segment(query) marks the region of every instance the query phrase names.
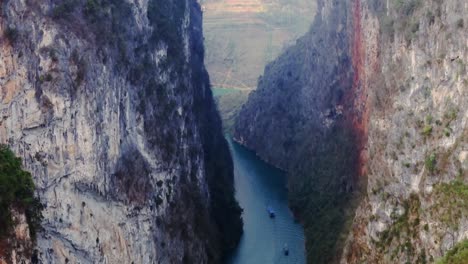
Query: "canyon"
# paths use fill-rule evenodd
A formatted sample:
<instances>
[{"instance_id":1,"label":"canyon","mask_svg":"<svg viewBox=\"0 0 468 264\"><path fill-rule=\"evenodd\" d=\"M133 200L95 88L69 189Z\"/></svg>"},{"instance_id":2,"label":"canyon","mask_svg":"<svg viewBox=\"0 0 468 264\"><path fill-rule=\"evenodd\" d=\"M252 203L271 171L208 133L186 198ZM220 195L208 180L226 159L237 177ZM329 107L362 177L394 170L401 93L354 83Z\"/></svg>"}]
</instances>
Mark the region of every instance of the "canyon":
<instances>
[{"instance_id":1,"label":"canyon","mask_svg":"<svg viewBox=\"0 0 468 264\"><path fill-rule=\"evenodd\" d=\"M257 87L240 111L234 126L234 139L253 150L264 160L287 171L290 205L305 226L308 263L432 263L468 237L467 220L467 127L468 81L466 71L466 62L468 58L466 21L467 5L464 1L389 1L355 0L351 1L318 1L318 12L309 32L266 67Z\"/></svg>"},{"instance_id":2,"label":"canyon","mask_svg":"<svg viewBox=\"0 0 468 264\"><path fill-rule=\"evenodd\" d=\"M466 263L468 253L468 29L468 3L463 0L319 0L313 1L239 0L0 0L0 209L9 209L0 216L0 264L21 263L233 263L268 260L328 263ZM272 202L278 209L278 219L272 220L264 211ZM289 258L283 254L282 241L292 244ZM10 181L18 185L12 197ZM277 226L293 231L277 232ZM255 247L265 237L269 242ZM246 207L244 213L236 198ZM261 231L261 240L254 237Z\"/></svg>"}]
</instances>

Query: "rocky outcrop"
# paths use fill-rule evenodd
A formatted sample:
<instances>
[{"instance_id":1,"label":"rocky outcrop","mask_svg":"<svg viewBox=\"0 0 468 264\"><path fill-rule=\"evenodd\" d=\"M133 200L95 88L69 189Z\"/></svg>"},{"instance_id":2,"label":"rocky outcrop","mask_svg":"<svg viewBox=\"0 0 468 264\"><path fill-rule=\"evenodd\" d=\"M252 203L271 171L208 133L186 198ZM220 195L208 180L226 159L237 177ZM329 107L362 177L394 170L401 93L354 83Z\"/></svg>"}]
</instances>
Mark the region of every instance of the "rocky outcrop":
<instances>
[{"instance_id":1,"label":"rocky outcrop","mask_svg":"<svg viewBox=\"0 0 468 264\"><path fill-rule=\"evenodd\" d=\"M466 65L467 57L465 21L463 15L468 7L463 1L391 1L355 0L351 1L318 1L319 12L309 32L275 61L266 67L264 76L260 78L257 91L253 92L237 119L234 138L254 150L265 160L288 171L291 206L303 222L306 230L308 262L313 263L326 263L330 262L357 263L364 260L373 263L431 262L467 236L467 198L463 193L467 187L466 158L467 140L467 88ZM441 208L446 199L457 201L449 208Z\"/></svg>"},{"instance_id":2,"label":"rocky outcrop","mask_svg":"<svg viewBox=\"0 0 468 264\"><path fill-rule=\"evenodd\" d=\"M224 251L235 246L241 231L240 209L233 197L232 164L209 87L209 80L203 64L204 56L200 6L195 1L123 0L65 1L1 1L0 34L0 98L0 142L8 144L23 160L25 166L33 175L39 197L44 206L43 231L37 236L37 261L45 263L210 263L219 261Z\"/></svg>"}]
</instances>

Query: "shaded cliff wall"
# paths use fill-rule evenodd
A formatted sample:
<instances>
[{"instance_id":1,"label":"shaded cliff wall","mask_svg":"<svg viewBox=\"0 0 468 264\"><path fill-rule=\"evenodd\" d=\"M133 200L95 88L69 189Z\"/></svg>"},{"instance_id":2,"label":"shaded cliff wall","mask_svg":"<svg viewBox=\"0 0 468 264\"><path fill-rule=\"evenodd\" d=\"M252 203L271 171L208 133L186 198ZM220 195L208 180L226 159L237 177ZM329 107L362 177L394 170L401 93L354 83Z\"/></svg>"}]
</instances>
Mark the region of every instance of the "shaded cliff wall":
<instances>
[{"instance_id":1,"label":"shaded cliff wall","mask_svg":"<svg viewBox=\"0 0 468 264\"><path fill-rule=\"evenodd\" d=\"M369 261L377 263L432 261L466 237L466 197L462 194L466 187L466 114L467 95L466 66L467 38L464 14L468 5L460 1L356 1L319 1L319 13L309 32L275 61L266 67L264 75L259 79L258 90L252 94L237 119L235 139L257 152L263 159L288 171L289 178L290 204L302 221L306 229L308 259L309 263L350 262ZM440 205L448 199L454 199L454 205L444 209Z\"/></svg>"},{"instance_id":2,"label":"shaded cliff wall","mask_svg":"<svg viewBox=\"0 0 468 264\"><path fill-rule=\"evenodd\" d=\"M367 96L366 87L360 79L365 67L361 58L363 51L359 31L354 31L361 26L353 18L359 15L359 3L346 1L318 1L318 13L310 31L276 60L266 67L264 76L259 79L258 89L251 94L247 104L243 107L236 123L234 136L236 140L257 152L260 157L273 164L288 171L290 200L290 206L305 226L307 257L309 263L327 263L338 260L345 239L343 235L349 226L361 186L360 176L365 160L361 153L365 149L366 139L367 106L365 101L359 101Z\"/></svg>"},{"instance_id":3,"label":"shaded cliff wall","mask_svg":"<svg viewBox=\"0 0 468 264\"><path fill-rule=\"evenodd\" d=\"M38 235L36 258L45 263L81 262L138 263L166 262L170 263L217 262L224 251L235 246L241 231L240 209L233 197L232 180L232 162L221 131L219 117L215 110L203 61L201 11L197 1L160 1L156 0L114 1L1 1L1 34L0 72L1 98L0 141L9 145L23 160L25 166L33 175L39 197L44 206L43 232ZM207 132L215 140L207 141ZM215 160L214 153L221 153Z\"/></svg>"}]
</instances>

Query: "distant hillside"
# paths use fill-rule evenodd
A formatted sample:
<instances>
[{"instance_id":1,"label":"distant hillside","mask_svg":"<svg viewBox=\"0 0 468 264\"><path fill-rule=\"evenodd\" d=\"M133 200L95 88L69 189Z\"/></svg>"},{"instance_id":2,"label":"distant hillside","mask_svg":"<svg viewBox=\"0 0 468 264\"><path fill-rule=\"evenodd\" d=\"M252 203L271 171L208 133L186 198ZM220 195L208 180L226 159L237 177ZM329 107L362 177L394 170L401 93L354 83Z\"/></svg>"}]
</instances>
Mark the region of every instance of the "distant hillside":
<instances>
[{"instance_id":1,"label":"distant hillside","mask_svg":"<svg viewBox=\"0 0 468 264\"><path fill-rule=\"evenodd\" d=\"M257 77L261 75L266 64L278 56L284 46L293 44L296 39L307 31L313 19L315 12L315 1L300 0L290 1L286 4L279 0L268 1L264 0L217 0L207 0L202 2L204 13L204 22L206 53L206 62L213 86L227 88L256 88Z\"/></svg>"},{"instance_id":2,"label":"distant hillside","mask_svg":"<svg viewBox=\"0 0 468 264\"><path fill-rule=\"evenodd\" d=\"M241 105L245 102L248 94L256 88L258 77L263 74L265 66L279 55L285 47L293 45L298 37L306 33L315 15L316 2L307 0L293 0L286 3L282 0L207 0L201 1L204 14L204 29L206 52L206 64L212 84L215 89L219 88L236 90L242 92L218 94L218 104L225 126L228 131ZM229 101L228 105L222 104Z\"/></svg>"}]
</instances>

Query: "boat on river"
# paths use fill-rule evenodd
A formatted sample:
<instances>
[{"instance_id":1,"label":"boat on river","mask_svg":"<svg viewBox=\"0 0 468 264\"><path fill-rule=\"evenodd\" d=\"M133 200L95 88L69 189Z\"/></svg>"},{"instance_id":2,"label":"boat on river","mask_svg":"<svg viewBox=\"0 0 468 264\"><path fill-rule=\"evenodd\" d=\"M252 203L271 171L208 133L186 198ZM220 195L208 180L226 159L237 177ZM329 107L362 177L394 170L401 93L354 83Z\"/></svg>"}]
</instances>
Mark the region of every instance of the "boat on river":
<instances>
[{"instance_id":1,"label":"boat on river","mask_svg":"<svg viewBox=\"0 0 468 264\"><path fill-rule=\"evenodd\" d=\"M276 215L273 209L269 206L267 208L268 215L269 213L270 218L275 218Z\"/></svg>"},{"instance_id":2,"label":"boat on river","mask_svg":"<svg viewBox=\"0 0 468 264\"><path fill-rule=\"evenodd\" d=\"M283 252L285 256L288 256L289 254L289 249L286 243L283 247Z\"/></svg>"}]
</instances>

